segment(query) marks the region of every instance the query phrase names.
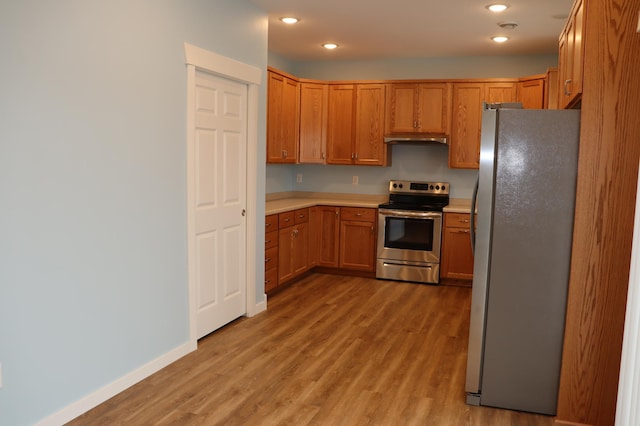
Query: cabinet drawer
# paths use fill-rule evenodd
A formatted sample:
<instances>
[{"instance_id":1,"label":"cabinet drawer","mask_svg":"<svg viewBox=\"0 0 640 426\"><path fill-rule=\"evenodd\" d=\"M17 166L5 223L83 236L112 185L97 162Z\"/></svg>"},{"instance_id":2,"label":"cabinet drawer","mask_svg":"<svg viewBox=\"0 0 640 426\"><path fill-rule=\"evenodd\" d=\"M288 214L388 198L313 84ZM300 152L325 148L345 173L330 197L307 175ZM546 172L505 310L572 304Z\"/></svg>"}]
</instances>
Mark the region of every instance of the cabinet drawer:
<instances>
[{"instance_id":1,"label":"cabinet drawer","mask_svg":"<svg viewBox=\"0 0 640 426\"><path fill-rule=\"evenodd\" d=\"M276 267L277 267L278 261L278 247L276 246L265 250L265 270L267 271Z\"/></svg>"},{"instance_id":2,"label":"cabinet drawer","mask_svg":"<svg viewBox=\"0 0 640 426\"><path fill-rule=\"evenodd\" d=\"M445 213L445 227L470 228L470 214L462 213Z\"/></svg>"},{"instance_id":3,"label":"cabinet drawer","mask_svg":"<svg viewBox=\"0 0 640 426\"><path fill-rule=\"evenodd\" d=\"M294 216L295 218L295 213L294 211L290 211L288 212L280 213L278 216L279 228L280 229L288 227L294 225L295 221Z\"/></svg>"},{"instance_id":4,"label":"cabinet drawer","mask_svg":"<svg viewBox=\"0 0 640 426\"><path fill-rule=\"evenodd\" d=\"M276 228L276 230L268 232L265 235L265 250L275 247L277 248L278 244L278 231Z\"/></svg>"},{"instance_id":5,"label":"cabinet drawer","mask_svg":"<svg viewBox=\"0 0 640 426\"><path fill-rule=\"evenodd\" d=\"M273 268L265 272L265 292L268 292L276 287L278 283L278 270L277 268Z\"/></svg>"},{"instance_id":6,"label":"cabinet drawer","mask_svg":"<svg viewBox=\"0 0 640 426\"><path fill-rule=\"evenodd\" d=\"M368 208L352 208L343 207L341 210L341 221L360 221L375 222L376 216L376 209Z\"/></svg>"},{"instance_id":7,"label":"cabinet drawer","mask_svg":"<svg viewBox=\"0 0 640 426\"><path fill-rule=\"evenodd\" d=\"M309 210L308 208L302 208L304 209L299 209L294 211L294 220L295 224L308 222Z\"/></svg>"},{"instance_id":8,"label":"cabinet drawer","mask_svg":"<svg viewBox=\"0 0 640 426\"><path fill-rule=\"evenodd\" d=\"M265 221L265 232L268 232L273 231L278 229L278 216L277 214L274 214L266 216Z\"/></svg>"}]
</instances>

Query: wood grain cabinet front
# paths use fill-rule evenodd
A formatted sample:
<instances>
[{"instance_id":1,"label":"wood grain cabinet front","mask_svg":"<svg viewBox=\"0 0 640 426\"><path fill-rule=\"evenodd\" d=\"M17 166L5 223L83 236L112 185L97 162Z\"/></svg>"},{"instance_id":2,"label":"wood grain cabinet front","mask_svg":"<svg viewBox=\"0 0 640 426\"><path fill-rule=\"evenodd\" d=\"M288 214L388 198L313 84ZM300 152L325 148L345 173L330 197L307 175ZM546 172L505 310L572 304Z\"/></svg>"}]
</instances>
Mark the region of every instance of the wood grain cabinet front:
<instances>
[{"instance_id":1,"label":"wood grain cabinet front","mask_svg":"<svg viewBox=\"0 0 640 426\"><path fill-rule=\"evenodd\" d=\"M580 102L583 85L583 74L584 40L583 38L585 31L584 9L583 0L575 0L569 17L561 34L559 40L559 64L558 68L559 78L559 109L576 107Z\"/></svg>"},{"instance_id":2,"label":"wood grain cabinet front","mask_svg":"<svg viewBox=\"0 0 640 426\"><path fill-rule=\"evenodd\" d=\"M278 214L267 215L265 219L265 292L268 292L276 288L278 281L278 229Z\"/></svg>"},{"instance_id":3,"label":"wood grain cabinet front","mask_svg":"<svg viewBox=\"0 0 640 426\"><path fill-rule=\"evenodd\" d=\"M394 83L387 85L386 128L386 133L424 133L448 135L451 97L451 83Z\"/></svg>"},{"instance_id":4,"label":"wood grain cabinet front","mask_svg":"<svg viewBox=\"0 0 640 426\"><path fill-rule=\"evenodd\" d=\"M479 165L481 126L483 102L493 103L508 102L515 102L517 98L517 82L462 82L453 84L452 106L452 119L449 152L449 167L458 168L477 169Z\"/></svg>"},{"instance_id":5,"label":"wood grain cabinet front","mask_svg":"<svg viewBox=\"0 0 640 426\"><path fill-rule=\"evenodd\" d=\"M319 83L300 83L300 114L299 137L299 163L307 163L326 164L326 155L328 100L328 85Z\"/></svg>"},{"instance_id":6,"label":"wood grain cabinet front","mask_svg":"<svg viewBox=\"0 0 640 426\"><path fill-rule=\"evenodd\" d=\"M308 222L309 209L305 208L279 214L278 257L278 285L282 284L292 279L306 271L309 267L308 256L308 241L309 237Z\"/></svg>"},{"instance_id":7,"label":"wood grain cabinet front","mask_svg":"<svg viewBox=\"0 0 640 426\"><path fill-rule=\"evenodd\" d=\"M267 163L296 163L298 157L300 94L298 81L284 74L268 70L268 83L267 134Z\"/></svg>"},{"instance_id":8,"label":"wood grain cabinet front","mask_svg":"<svg viewBox=\"0 0 640 426\"><path fill-rule=\"evenodd\" d=\"M356 270L370 272L375 272L376 226L376 209L368 208L341 208L340 233L340 244L339 267L343 269Z\"/></svg>"},{"instance_id":9,"label":"wood grain cabinet front","mask_svg":"<svg viewBox=\"0 0 640 426\"><path fill-rule=\"evenodd\" d=\"M462 213L445 213L444 218L443 237L442 242L441 271L440 273L442 278L449 278L469 280L473 280L473 263L474 259L471 246L470 237L470 214Z\"/></svg>"},{"instance_id":10,"label":"wood grain cabinet front","mask_svg":"<svg viewBox=\"0 0 640 426\"><path fill-rule=\"evenodd\" d=\"M327 164L387 166L388 162L388 150L384 142L385 84L373 84L364 84L331 85L329 89L329 100L327 142Z\"/></svg>"}]
</instances>

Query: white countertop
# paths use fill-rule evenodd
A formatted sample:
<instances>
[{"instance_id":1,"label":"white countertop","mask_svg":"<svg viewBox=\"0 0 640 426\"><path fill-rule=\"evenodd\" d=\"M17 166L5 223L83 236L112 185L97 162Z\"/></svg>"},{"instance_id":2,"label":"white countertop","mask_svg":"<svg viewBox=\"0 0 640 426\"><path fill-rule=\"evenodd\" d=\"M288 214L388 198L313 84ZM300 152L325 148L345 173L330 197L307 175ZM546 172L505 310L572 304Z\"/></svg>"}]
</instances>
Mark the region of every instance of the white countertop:
<instances>
[{"instance_id":1,"label":"white countertop","mask_svg":"<svg viewBox=\"0 0 640 426\"><path fill-rule=\"evenodd\" d=\"M471 199L450 199L449 205L444 208L442 212L449 213L470 213L471 209Z\"/></svg>"},{"instance_id":2,"label":"white countertop","mask_svg":"<svg viewBox=\"0 0 640 426\"><path fill-rule=\"evenodd\" d=\"M275 214L302 208L312 207L318 205L325 205L347 207L354 207L377 208L379 204L386 202L389 199L387 195L340 194L328 193L290 192L292 193L267 194L267 199L265 209L265 215ZM448 206L443 209L445 213L449 212L454 213L470 213L470 199L457 199L451 198Z\"/></svg>"}]
</instances>

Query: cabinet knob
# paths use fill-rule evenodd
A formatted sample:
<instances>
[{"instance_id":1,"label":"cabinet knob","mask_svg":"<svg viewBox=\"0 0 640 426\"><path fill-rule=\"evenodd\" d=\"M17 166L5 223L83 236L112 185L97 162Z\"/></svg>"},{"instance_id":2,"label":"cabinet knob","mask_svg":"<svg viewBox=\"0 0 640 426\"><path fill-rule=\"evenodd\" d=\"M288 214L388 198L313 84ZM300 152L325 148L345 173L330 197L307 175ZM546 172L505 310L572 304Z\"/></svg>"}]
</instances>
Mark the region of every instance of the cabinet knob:
<instances>
[{"instance_id":1,"label":"cabinet knob","mask_svg":"<svg viewBox=\"0 0 640 426\"><path fill-rule=\"evenodd\" d=\"M288 154L288 151L287 150L283 150L282 153L283 158L287 158Z\"/></svg>"}]
</instances>

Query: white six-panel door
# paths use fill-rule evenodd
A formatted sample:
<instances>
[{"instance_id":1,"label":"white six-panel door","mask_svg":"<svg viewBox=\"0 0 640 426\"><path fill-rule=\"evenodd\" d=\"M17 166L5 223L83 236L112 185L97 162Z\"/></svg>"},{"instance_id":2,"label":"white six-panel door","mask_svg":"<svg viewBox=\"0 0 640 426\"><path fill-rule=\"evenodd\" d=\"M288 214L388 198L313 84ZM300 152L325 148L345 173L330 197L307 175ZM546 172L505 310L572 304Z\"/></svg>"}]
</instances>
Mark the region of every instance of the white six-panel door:
<instances>
[{"instance_id":1,"label":"white six-panel door","mask_svg":"<svg viewBox=\"0 0 640 426\"><path fill-rule=\"evenodd\" d=\"M204 336L246 313L246 222L245 218L246 196L247 102L247 85L196 70L194 137L189 143L195 144L188 151L193 156L189 172L194 174L192 181L195 186L190 208L194 216L194 224L190 238L194 242L196 294L197 302L197 339Z\"/></svg>"}]
</instances>

